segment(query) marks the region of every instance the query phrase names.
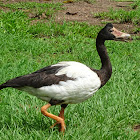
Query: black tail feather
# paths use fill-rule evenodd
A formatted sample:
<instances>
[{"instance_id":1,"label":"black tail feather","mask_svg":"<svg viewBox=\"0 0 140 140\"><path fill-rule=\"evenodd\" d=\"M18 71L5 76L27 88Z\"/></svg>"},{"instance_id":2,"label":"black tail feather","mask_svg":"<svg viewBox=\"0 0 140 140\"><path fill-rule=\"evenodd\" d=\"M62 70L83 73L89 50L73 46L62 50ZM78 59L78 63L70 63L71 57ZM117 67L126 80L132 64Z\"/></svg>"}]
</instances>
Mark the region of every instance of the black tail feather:
<instances>
[{"instance_id":1,"label":"black tail feather","mask_svg":"<svg viewBox=\"0 0 140 140\"><path fill-rule=\"evenodd\" d=\"M7 88L2 85L0 85L0 90L4 88Z\"/></svg>"},{"instance_id":2,"label":"black tail feather","mask_svg":"<svg viewBox=\"0 0 140 140\"><path fill-rule=\"evenodd\" d=\"M3 83L5 84L0 85L0 90L8 87L12 87L13 86L9 86L7 83Z\"/></svg>"},{"instance_id":3,"label":"black tail feather","mask_svg":"<svg viewBox=\"0 0 140 140\"><path fill-rule=\"evenodd\" d=\"M6 82L7 83L5 83L1 85L0 86L0 90L6 88L10 87L15 88L16 88L16 86L10 85L10 84Z\"/></svg>"}]
</instances>

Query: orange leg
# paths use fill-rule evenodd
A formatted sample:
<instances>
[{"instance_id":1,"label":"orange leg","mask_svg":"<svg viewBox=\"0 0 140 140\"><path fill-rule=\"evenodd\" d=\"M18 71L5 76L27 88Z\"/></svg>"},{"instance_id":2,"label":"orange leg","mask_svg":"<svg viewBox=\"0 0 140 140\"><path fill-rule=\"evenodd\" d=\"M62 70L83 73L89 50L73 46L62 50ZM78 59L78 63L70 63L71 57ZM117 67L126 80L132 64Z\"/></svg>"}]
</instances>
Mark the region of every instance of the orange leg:
<instances>
[{"instance_id":1,"label":"orange leg","mask_svg":"<svg viewBox=\"0 0 140 140\"><path fill-rule=\"evenodd\" d=\"M64 120L64 110L65 108L61 106L61 110L59 116L61 118ZM60 124L60 122L57 122L50 127L51 128L52 128L58 124Z\"/></svg>"},{"instance_id":2,"label":"orange leg","mask_svg":"<svg viewBox=\"0 0 140 140\"><path fill-rule=\"evenodd\" d=\"M47 112L47 109L52 105L48 103L48 104L43 106L42 108L41 106L41 113L46 116L51 118L57 121L59 125L60 123L61 126L60 131L63 132L65 131L65 123L63 118L57 116ZM64 114L63 112L65 111L61 109L62 111L62 113L60 111L60 114L63 114L62 116L64 116Z\"/></svg>"}]
</instances>

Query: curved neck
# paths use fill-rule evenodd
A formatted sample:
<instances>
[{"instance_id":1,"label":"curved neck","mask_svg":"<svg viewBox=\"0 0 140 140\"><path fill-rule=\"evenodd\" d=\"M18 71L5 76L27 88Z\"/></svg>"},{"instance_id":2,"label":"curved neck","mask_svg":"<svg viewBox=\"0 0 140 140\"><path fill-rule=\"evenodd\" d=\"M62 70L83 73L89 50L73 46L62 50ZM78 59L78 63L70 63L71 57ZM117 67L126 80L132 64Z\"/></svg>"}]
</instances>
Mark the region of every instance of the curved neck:
<instances>
[{"instance_id":1,"label":"curved neck","mask_svg":"<svg viewBox=\"0 0 140 140\"><path fill-rule=\"evenodd\" d=\"M112 72L112 66L108 55L107 52L105 45L104 46L105 40L103 40L98 37L97 36L96 43L96 48L101 60L102 65L100 70L98 71L100 79L101 79L101 86L104 86L109 79L110 79Z\"/></svg>"}]
</instances>

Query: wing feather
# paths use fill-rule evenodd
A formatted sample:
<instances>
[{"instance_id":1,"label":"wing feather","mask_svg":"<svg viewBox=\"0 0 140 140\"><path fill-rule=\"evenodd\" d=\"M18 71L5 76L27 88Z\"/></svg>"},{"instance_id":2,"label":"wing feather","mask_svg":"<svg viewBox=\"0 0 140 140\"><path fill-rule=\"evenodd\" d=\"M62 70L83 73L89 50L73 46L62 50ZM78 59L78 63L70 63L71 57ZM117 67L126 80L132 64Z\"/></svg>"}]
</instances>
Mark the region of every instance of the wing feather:
<instances>
[{"instance_id":1,"label":"wing feather","mask_svg":"<svg viewBox=\"0 0 140 140\"><path fill-rule=\"evenodd\" d=\"M45 86L49 86L54 84L58 84L60 81L64 81L71 80L73 79L68 77L64 74L60 75L55 75L58 71L64 67L65 66L48 66L33 73L29 74L14 78L15 79L12 79L1 85L1 87L5 88L8 87L13 87L15 88L28 86L30 87L39 88Z\"/></svg>"}]
</instances>

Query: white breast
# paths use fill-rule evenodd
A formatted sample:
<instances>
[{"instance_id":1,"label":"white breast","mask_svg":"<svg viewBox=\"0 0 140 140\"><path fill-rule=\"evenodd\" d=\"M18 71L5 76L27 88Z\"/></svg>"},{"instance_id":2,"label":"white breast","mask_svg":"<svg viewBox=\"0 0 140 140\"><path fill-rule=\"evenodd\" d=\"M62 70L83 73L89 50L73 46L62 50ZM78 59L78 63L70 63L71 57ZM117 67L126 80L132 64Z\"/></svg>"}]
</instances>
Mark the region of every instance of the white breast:
<instances>
[{"instance_id":1,"label":"white breast","mask_svg":"<svg viewBox=\"0 0 140 140\"><path fill-rule=\"evenodd\" d=\"M69 80L65 82L63 81L62 81L58 83L60 84L56 85L47 86L39 88L39 94L43 96L41 98L47 97L46 96L51 98L61 100L65 100L65 103L78 103L83 101L87 99L93 95L99 88L101 86L101 82L99 77L98 76L98 75L85 65L78 62L73 62L69 61L71 62L61 62L55 65L67 66L57 72L56 75L61 75L65 74L65 75L74 79L76 80Z\"/></svg>"}]
</instances>

